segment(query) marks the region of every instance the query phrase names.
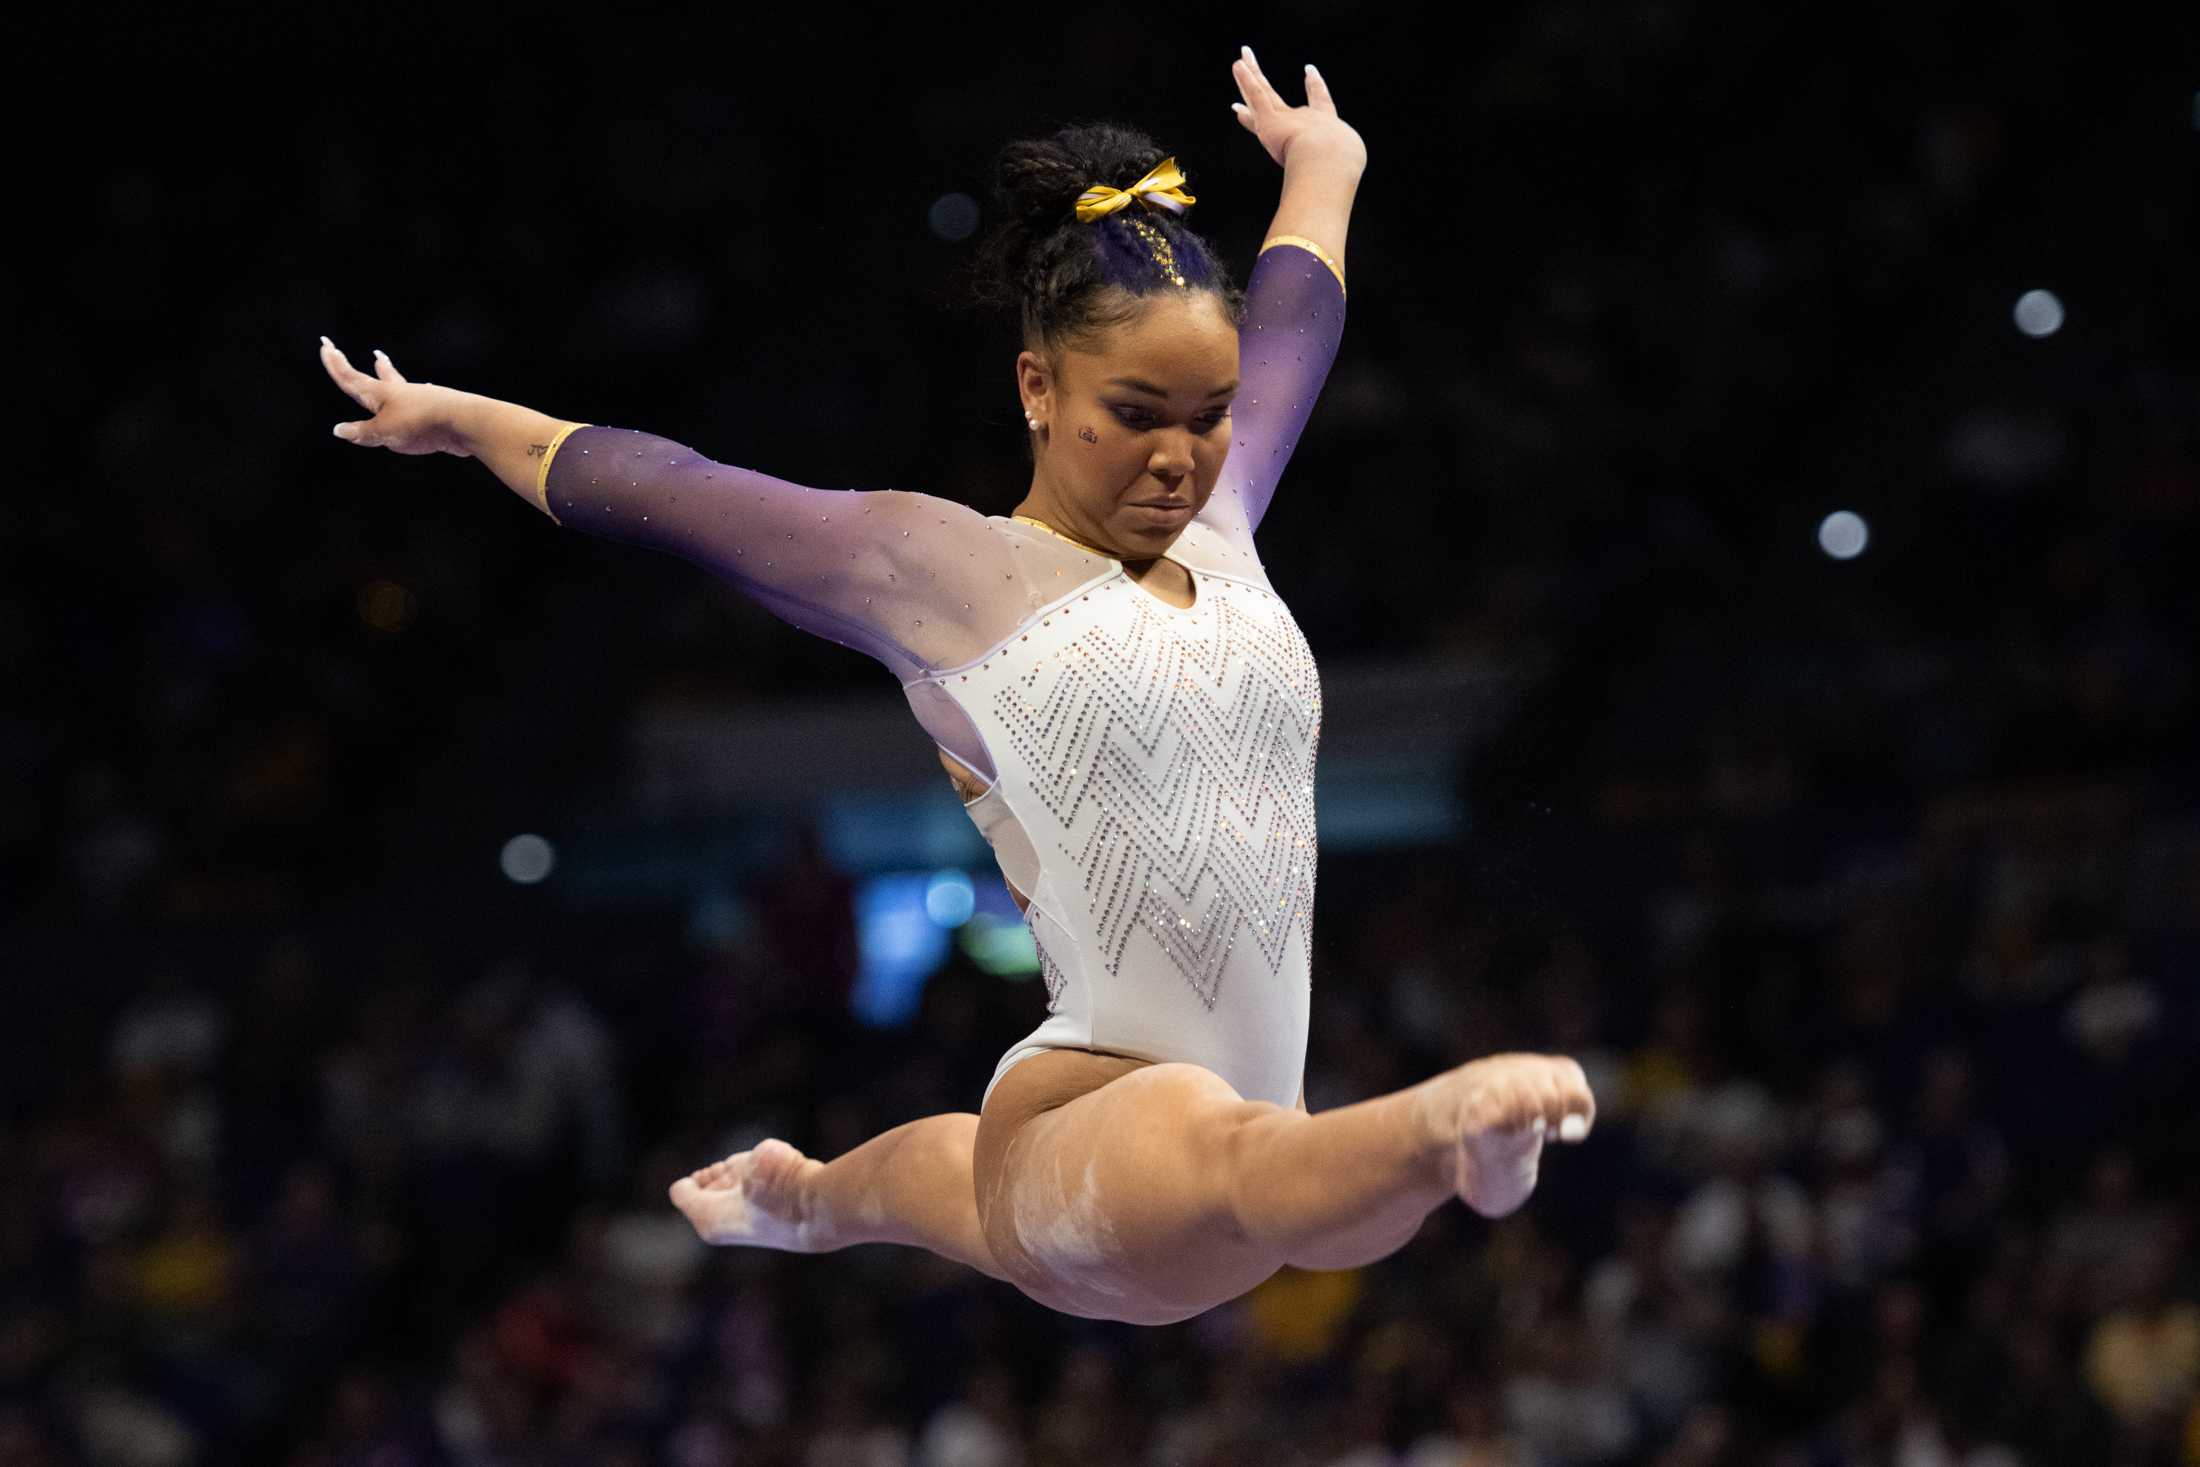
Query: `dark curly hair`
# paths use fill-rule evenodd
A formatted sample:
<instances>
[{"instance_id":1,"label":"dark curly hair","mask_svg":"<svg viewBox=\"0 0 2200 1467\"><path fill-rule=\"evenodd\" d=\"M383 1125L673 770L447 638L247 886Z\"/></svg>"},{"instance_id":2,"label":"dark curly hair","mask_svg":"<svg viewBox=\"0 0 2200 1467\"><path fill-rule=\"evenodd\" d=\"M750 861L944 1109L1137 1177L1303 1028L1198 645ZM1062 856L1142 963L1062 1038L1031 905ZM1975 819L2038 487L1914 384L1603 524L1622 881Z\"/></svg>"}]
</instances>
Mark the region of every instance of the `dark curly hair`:
<instances>
[{"instance_id":1,"label":"dark curly hair","mask_svg":"<svg viewBox=\"0 0 2200 1467\"><path fill-rule=\"evenodd\" d=\"M1078 222L1073 209L1078 196L1097 183L1126 189L1170 155L1143 132L1109 123L1064 126L1049 136L1013 141L996 154L990 190L999 221L981 243L966 276L968 294L976 303L1015 312L1027 344L1042 349L1085 340L1134 317L1146 297L1164 289L1200 289L1218 294L1233 324L1243 321L1245 297L1211 247L1177 215L1135 203L1092 223ZM1182 286L1156 260L1163 240Z\"/></svg>"}]
</instances>

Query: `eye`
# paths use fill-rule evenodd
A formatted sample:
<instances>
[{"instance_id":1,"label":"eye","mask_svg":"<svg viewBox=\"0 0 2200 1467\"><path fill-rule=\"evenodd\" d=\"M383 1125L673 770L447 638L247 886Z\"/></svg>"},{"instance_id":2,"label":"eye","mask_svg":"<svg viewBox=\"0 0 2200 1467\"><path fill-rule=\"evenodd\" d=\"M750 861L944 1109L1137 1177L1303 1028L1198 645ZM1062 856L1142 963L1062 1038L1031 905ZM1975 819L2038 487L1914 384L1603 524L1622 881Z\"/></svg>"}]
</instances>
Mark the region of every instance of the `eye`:
<instances>
[{"instance_id":1,"label":"eye","mask_svg":"<svg viewBox=\"0 0 2200 1467\"><path fill-rule=\"evenodd\" d=\"M1158 420L1156 415L1149 410L1137 407L1111 405L1111 410L1126 427L1142 430L1155 426ZM1230 408L1224 407L1204 413L1194 420L1196 428L1203 432L1211 430L1229 416Z\"/></svg>"}]
</instances>

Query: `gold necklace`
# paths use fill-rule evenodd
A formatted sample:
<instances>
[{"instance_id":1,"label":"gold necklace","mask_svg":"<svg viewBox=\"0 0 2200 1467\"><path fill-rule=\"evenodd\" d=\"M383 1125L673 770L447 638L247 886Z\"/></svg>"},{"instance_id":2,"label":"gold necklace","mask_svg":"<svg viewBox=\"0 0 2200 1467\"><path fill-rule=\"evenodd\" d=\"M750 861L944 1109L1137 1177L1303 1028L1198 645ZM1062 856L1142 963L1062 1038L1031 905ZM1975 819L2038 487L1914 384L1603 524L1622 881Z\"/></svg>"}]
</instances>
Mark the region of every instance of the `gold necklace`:
<instances>
[{"instance_id":1,"label":"gold necklace","mask_svg":"<svg viewBox=\"0 0 2200 1467\"><path fill-rule=\"evenodd\" d=\"M1120 562L1121 558L1080 541L1059 531L1039 520L1019 514L1010 516L1014 520L1032 525L1098 556Z\"/></svg>"}]
</instances>

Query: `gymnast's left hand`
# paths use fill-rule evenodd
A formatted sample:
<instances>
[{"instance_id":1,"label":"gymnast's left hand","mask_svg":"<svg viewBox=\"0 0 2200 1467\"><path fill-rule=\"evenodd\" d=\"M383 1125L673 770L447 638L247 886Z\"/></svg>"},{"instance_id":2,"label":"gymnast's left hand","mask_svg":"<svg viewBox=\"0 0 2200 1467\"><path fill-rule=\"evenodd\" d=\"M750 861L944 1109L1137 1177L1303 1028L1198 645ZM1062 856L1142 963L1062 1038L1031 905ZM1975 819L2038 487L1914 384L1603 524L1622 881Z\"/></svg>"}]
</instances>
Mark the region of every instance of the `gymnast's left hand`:
<instances>
[{"instance_id":1,"label":"gymnast's left hand","mask_svg":"<svg viewBox=\"0 0 2200 1467\"><path fill-rule=\"evenodd\" d=\"M1242 126L1255 135L1278 165L1285 164L1291 150L1312 148L1364 168L1367 150L1357 131L1342 120L1326 82L1311 64L1304 71L1307 105L1294 107L1287 103L1265 76L1248 45L1231 67L1243 101L1231 104Z\"/></svg>"}]
</instances>

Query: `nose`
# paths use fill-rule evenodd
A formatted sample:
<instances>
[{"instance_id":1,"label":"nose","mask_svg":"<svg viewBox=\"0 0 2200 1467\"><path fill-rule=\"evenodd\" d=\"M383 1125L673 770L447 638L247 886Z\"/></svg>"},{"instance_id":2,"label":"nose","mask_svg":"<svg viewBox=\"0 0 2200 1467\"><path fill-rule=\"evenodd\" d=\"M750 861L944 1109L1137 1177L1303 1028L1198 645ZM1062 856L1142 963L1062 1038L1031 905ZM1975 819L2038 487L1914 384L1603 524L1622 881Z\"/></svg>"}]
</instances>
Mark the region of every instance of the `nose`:
<instances>
[{"instance_id":1,"label":"nose","mask_svg":"<svg viewBox=\"0 0 2200 1467\"><path fill-rule=\"evenodd\" d=\"M1192 472L1194 465L1192 436L1187 429L1161 433L1149 459L1149 470L1154 476L1165 480L1183 476Z\"/></svg>"}]
</instances>

